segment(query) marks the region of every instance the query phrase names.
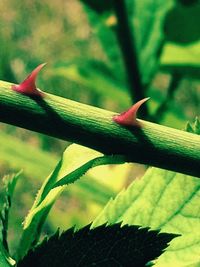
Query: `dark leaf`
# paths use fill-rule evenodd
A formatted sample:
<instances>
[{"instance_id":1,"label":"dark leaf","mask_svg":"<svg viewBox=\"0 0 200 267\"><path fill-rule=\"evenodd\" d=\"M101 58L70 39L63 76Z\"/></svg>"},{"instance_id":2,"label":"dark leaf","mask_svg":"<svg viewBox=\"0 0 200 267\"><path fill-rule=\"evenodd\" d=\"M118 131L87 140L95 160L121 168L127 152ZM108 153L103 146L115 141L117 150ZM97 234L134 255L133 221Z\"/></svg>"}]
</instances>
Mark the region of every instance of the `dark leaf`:
<instances>
[{"instance_id":1,"label":"dark leaf","mask_svg":"<svg viewBox=\"0 0 200 267\"><path fill-rule=\"evenodd\" d=\"M166 17L164 25L165 33L167 40L172 42L185 44L193 42L200 40L200 31L199 27L200 23L200 5L199 3L189 6L177 5L169 11Z\"/></svg>"},{"instance_id":2,"label":"dark leaf","mask_svg":"<svg viewBox=\"0 0 200 267\"><path fill-rule=\"evenodd\" d=\"M49 266L53 267L80 266L82 267L87 266L107 266L111 267L122 266L137 266L135 267L145 266L145 264L159 256L169 243L177 235L171 234L160 233L157 231L152 231L148 228L139 228L139 226L121 226L121 224L116 224L109 226L103 225L91 230L89 225L75 232L73 228L70 229L60 235L57 233L53 236L43 241L35 250L31 250L23 260L18 263L18 267L33 266L42 267Z\"/></svg>"}]
</instances>

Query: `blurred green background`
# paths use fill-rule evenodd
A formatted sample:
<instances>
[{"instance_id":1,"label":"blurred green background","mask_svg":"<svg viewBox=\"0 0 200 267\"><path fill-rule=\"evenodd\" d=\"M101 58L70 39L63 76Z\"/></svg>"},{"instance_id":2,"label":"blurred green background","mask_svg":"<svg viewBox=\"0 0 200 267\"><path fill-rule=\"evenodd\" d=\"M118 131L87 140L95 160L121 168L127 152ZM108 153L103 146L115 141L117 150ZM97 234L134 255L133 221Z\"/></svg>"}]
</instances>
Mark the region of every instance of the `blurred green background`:
<instances>
[{"instance_id":1,"label":"blurred green background","mask_svg":"<svg viewBox=\"0 0 200 267\"><path fill-rule=\"evenodd\" d=\"M112 8L112 1L72 0L35 1L29 0L0 0L0 7L1 12L0 21L0 79L15 83L22 81L37 65L44 62L48 63L39 76L37 84L44 91L85 103L118 112L123 111L129 107L133 101L131 97L122 55L116 32L118 18ZM200 8L200 1L174 1L126 0L130 26L137 50L138 62L145 96L151 96L148 106L149 114L147 119L175 128L184 129L186 122L199 115L200 105ZM32 204L34 197L42 182L53 169L62 152L70 144L66 142L1 123L0 128L0 176L23 169L23 173L18 183L14 198L10 219L9 237L11 249L15 248L19 240L23 220ZM50 214L44 228L44 233L51 233L58 227L64 229L75 224L79 227L88 223L94 218L111 197L143 173L144 167L133 164L127 164L123 166L114 166L98 167L74 185L71 185L59 199ZM3 188L1 183L1 203L3 198Z\"/></svg>"}]
</instances>

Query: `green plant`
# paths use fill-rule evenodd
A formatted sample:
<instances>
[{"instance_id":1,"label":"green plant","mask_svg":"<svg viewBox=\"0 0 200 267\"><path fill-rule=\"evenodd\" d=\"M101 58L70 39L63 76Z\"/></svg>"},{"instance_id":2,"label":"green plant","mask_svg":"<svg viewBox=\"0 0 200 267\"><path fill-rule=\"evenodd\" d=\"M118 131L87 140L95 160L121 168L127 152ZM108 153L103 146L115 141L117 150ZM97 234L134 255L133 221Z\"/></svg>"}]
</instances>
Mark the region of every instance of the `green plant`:
<instances>
[{"instance_id":1,"label":"green plant","mask_svg":"<svg viewBox=\"0 0 200 267\"><path fill-rule=\"evenodd\" d=\"M16 185L22 178L22 172L4 177L4 197L1 201L2 206L0 216L0 266L42 266L151 266L161 267L168 266L180 266L197 267L200 263L200 222L199 205L200 179L200 123L197 116L193 125L188 121L185 132L157 124L161 122L166 123L167 113L171 114L173 121L178 113L180 120L185 121L186 113L182 105L173 106L174 99L186 72L190 77L194 77L199 69L199 61L195 58L171 58L171 51L177 49L187 54L187 47L183 48L180 43L191 43L188 47L198 46L198 35L192 26L193 31L175 38L170 26L171 22L170 17L176 13L187 14L199 8L198 1L192 1L191 6L182 1L152 1L114 0L104 1L80 0L102 48L104 60L80 57L69 61L59 61L53 65L47 73L49 81L62 80L65 86L65 79L102 97L115 97L114 101L122 110L126 108L128 102L137 102L136 106L126 113L119 115L104 108L98 108L44 92L38 91L34 83L38 71L43 65L39 66L20 86L9 82L0 81L0 121L5 123L76 143L68 146L58 162L58 156L52 156L39 149L32 149L8 134L0 133L0 140L8 140L1 147L1 162L5 158L11 167L19 169L24 165L24 174L32 174L41 181L49 170L49 166L59 162L42 184L24 221L20 241L14 252L10 248L8 240L10 209L14 200L13 195ZM102 211L85 227L70 228L62 233L58 231L51 236L44 237L42 232L49 214L60 195L65 192L78 196L80 200L90 198L101 204ZM127 163L134 168L136 162L150 166L140 179L136 179L118 193L90 177L90 170L105 165L123 165ZM158 72L165 70L171 77L165 96L159 97L152 81ZM138 113L143 119L136 119L137 105L145 101L148 94L153 97L148 105L142 106ZM134 123L121 123L128 114L133 117ZM117 172L116 183L120 176Z\"/></svg>"}]
</instances>

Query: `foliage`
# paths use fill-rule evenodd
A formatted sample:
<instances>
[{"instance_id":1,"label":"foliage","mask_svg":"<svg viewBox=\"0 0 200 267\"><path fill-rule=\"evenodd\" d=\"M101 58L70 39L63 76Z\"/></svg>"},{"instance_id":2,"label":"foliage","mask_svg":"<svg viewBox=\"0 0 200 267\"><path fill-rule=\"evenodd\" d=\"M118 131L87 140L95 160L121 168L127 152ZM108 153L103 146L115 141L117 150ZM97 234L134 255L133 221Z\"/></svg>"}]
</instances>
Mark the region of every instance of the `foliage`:
<instances>
[{"instance_id":1,"label":"foliage","mask_svg":"<svg viewBox=\"0 0 200 267\"><path fill-rule=\"evenodd\" d=\"M159 267L170 266L200 266L199 208L200 183L198 178L152 167L143 175L144 170L133 175L136 165L130 164L127 172L122 172L127 165L112 167L95 167L99 165L125 163L124 156L106 156L99 152L74 144L67 147L60 160L59 156L66 143L9 126L0 125L0 173L13 172L18 174L5 176L6 183L0 194L1 211L0 216L0 266L14 266L20 259L19 266L61 266L65 260L71 266L77 266L79 258L81 266L95 265L100 266L133 266L155 265ZM20 1L0 1L1 14L0 71L1 79L16 82L24 79L24 75L41 62L50 62L49 69L39 79L39 87L50 87L50 92L111 110L123 111L129 107L139 81L141 94L153 98L148 105L146 119L178 128L199 113L199 82L200 66L199 49L200 43L199 20L199 0L173 0L167 1L155 0L124 0L94 1L90 0ZM192 134L200 134L200 122L198 116L193 123L187 123L186 130ZM54 233L57 221L66 229L62 234L56 233L49 238L43 238L46 233ZM43 183L38 192L31 208L32 199L38 186L57 162L56 167ZM20 244L17 243L22 218L28 209L29 211L24 221ZM131 69L126 64L126 57L135 62L135 69ZM121 13L116 11L121 6L124 10L125 18L119 17ZM117 194L116 186L121 176L120 188L121 193ZM127 41L132 46L134 54L126 49ZM70 227L75 224L77 228L92 223L78 230ZM104 183L105 177L112 181ZM91 176L90 169L94 169ZM138 175L142 177L135 180ZM14 189L16 193L13 199ZM107 262L101 262L105 258Z\"/></svg>"},{"instance_id":2,"label":"foliage","mask_svg":"<svg viewBox=\"0 0 200 267\"><path fill-rule=\"evenodd\" d=\"M168 266L166 265L185 266L194 263L199 262L199 243L200 241L198 233L200 216L198 207L200 187L200 182L198 178L191 177L181 174L154 168L150 168L143 177L143 178L132 183L126 191L122 191L115 199L110 201L93 223L93 228L106 222L113 224L122 221L126 224L148 226L154 229L160 229L163 231L182 235L173 241L172 241L168 249L158 260L156 266Z\"/></svg>"},{"instance_id":3,"label":"foliage","mask_svg":"<svg viewBox=\"0 0 200 267\"><path fill-rule=\"evenodd\" d=\"M125 266L133 266L142 267L151 260L159 256L167 245L168 242L175 237L175 235L169 234L161 234L156 231L151 231L147 228L140 228L136 226L122 226L119 224L114 224L116 225L108 226L103 225L91 230L89 225L75 232L74 229L70 229L60 235L58 232L47 240L45 240L34 250L29 252L27 256L18 264L19 267L28 266L58 266L63 267L67 265L72 266L114 266L118 265ZM154 248L149 251L150 245Z\"/></svg>"},{"instance_id":4,"label":"foliage","mask_svg":"<svg viewBox=\"0 0 200 267\"><path fill-rule=\"evenodd\" d=\"M119 157L105 157L100 153L87 148L79 146L74 144L67 148L63 155L61 159L54 170L46 180L41 188L38 193L34 203L27 216L24 223L24 229L18 253L18 259L25 255L31 244L35 244L38 240L41 230L43 224L46 217L54 203L58 197L64 189L64 185L67 185L74 182L82 176L89 169L95 166L106 164L118 163L123 162L123 158Z\"/></svg>"},{"instance_id":5,"label":"foliage","mask_svg":"<svg viewBox=\"0 0 200 267\"><path fill-rule=\"evenodd\" d=\"M195 263L198 259L198 241L196 233L191 234L191 229L199 229L197 222L199 219L198 211L199 191L200 185L198 179L167 171L151 168L140 181L135 182L125 191L119 194L115 201L109 202L105 209L97 218L92 225L93 228L106 222L113 224L122 221L131 225L138 225L147 226L167 232L182 235L181 237L175 239L172 243L169 248L158 261L169 262L176 262L177 266L181 266L180 261L183 257L180 248L180 244L184 249L184 262L188 263ZM24 230L18 252L18 258L21 259L31 247L35 246L37 240L38 240L41 228L47 215L58 196L63 190L63 186L78 179L90 168L99 164L124 162L122 158L118 158L102 157L101 153L77 145L73 145L66 150L63 157L54 170L44 183L37 195L36 199L24 223ZM185 182L189 188L186 192L184 189ZM177 258L176 248L179 246L179 253ZM172 252L169 251L172 246ZM154 244L153 249L157 246ZM190 249L193 245L193 250Z\"/></svg>"}]
</instances>

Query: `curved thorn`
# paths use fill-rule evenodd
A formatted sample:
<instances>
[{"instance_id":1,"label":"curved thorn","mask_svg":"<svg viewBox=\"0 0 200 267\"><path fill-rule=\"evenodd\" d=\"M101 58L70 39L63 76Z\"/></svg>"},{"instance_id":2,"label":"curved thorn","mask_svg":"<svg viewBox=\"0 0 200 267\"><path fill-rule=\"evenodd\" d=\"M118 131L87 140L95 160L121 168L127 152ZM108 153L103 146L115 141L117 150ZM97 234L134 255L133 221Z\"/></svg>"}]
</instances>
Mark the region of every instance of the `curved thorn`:
<instances>
[{"instance_id":1,"label":"curved thorn","mask_svg":"<svg viewBox=\"0 0 200 267\"><path fill-rule=\"evenodd\" d=\"M137 112L141 105L151 98L149 97L141 100L134 104L131 108L124 112L120 114L113 117L113 120L117 123L121 125L130 126L140 126L139 122L137 120L136 115L137 117Z\"/></svg>"},{"instance_id":2,"label":"curved thorn","mask_svg":"<svg viewBox=\"0 0 200 267\"><path fill-rule=\"evenodd\" d=\"M30 95L42 95L42 92L38 89L37 88L35 83L36 81L37 76L40 71L46 64L47 63L43 63L43 64L38 65L27 77L23 82L18 85L12 85L12 87L11 87L13 90L23 94Z\"/></svg>"}]
</instances>

